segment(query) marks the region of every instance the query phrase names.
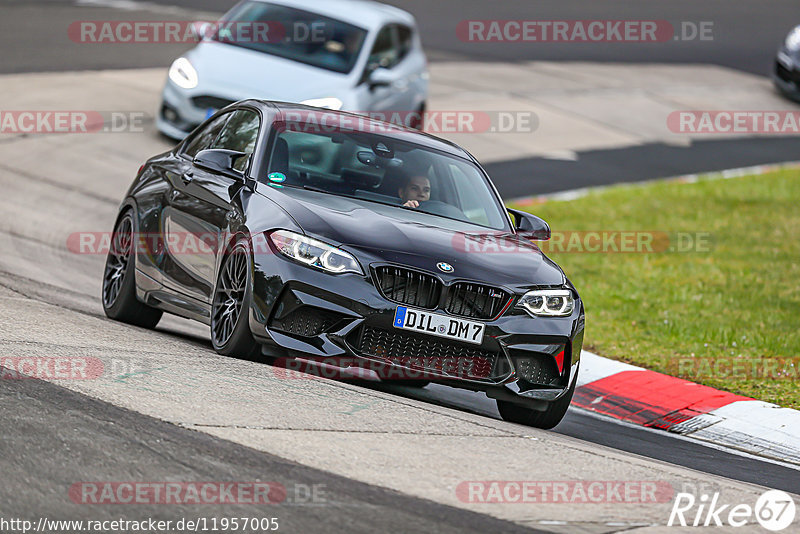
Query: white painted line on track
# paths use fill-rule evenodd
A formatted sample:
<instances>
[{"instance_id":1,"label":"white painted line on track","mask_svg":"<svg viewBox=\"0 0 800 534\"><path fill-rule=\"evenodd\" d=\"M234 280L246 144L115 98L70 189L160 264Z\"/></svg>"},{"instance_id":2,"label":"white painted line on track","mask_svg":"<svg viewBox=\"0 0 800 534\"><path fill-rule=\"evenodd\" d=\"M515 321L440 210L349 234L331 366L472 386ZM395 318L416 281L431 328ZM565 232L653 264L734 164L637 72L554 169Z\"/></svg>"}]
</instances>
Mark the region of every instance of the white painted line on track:
<instances>
[{"instance_id":1,"label":"white painted line on track","mask_svg":"<svg viewBox=\"0 0 800 534\"><path fill-rule=\"evenodd\" d=\"M581 359L580 370L578 376L578 387L583 386L590 383L624 371L643 371L646 369L607 358L602 357L598 355L584 350L581 353Z\"/></svg>"}]
</instances>

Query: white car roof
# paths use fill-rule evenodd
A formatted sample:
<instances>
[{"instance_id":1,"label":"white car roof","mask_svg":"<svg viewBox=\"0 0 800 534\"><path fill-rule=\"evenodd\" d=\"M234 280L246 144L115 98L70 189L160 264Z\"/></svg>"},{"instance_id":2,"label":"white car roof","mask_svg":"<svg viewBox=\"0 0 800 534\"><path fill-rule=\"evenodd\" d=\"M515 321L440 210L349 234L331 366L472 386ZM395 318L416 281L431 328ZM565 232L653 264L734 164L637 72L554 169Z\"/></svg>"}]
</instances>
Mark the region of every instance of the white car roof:
<instances>
[{"instance_id":1,"label":"white car roof","mask_svg":"<svg viewBox=\"0 0 800 534\"><path fill-rule=\"evenodd\" d=\"M410 13L398 8L369 0L255 0L262 2L282 5L322 15L364 28L371 31L380 29L384 25L390 23L403 23L412 27L416 26L415 19Z\"/></svg>"}]
</instances>

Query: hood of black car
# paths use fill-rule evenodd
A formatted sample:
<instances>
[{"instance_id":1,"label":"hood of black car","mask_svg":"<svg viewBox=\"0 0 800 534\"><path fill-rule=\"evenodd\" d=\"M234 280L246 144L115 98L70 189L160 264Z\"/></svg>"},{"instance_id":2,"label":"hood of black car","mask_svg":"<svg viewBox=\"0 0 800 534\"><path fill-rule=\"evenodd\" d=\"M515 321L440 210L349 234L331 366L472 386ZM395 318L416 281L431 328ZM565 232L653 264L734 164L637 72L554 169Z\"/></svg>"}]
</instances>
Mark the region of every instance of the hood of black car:
<instances>
[{"instance_id":1,"label":"hood of black car","mask_svg":"<svg viewBox=\"0 0 800 534\"><path fill-rule=\"evenodd\" d=\"M557 286L566 282L562 271L531 242L512 233L498 231L396 207L310 191L294 190L281 198L280 203L307 235L329 242L355 254L364 266L384 262L405 265L436 273L445 279L469 279L495 285L518 287L536 285ZM443 263L452 266L452 273L436 266Z\"/></svg>"}]
</instances>

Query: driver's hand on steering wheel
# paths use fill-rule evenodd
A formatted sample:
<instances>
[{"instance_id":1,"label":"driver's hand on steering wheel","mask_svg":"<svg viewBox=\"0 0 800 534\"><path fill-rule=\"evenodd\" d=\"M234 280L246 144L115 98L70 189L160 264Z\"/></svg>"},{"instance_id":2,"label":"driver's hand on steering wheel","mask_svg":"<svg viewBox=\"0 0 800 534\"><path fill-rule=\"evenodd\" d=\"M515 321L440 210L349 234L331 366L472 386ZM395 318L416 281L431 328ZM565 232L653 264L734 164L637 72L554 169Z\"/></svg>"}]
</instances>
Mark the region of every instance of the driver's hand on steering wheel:
<instances>
[{"instance_id":1,"label":"driver's hand on steering wheel","mask_svg":"<svg viewBox=\"0 0 800 534\"><path fill-rule=\"evenodd\" d=\"M431 185L427 176L421 175L412 176L397 190L403 207L412 208L419 208L420 202L426 201L430 200L431 192Z\"/></svg>"}]
</instances>

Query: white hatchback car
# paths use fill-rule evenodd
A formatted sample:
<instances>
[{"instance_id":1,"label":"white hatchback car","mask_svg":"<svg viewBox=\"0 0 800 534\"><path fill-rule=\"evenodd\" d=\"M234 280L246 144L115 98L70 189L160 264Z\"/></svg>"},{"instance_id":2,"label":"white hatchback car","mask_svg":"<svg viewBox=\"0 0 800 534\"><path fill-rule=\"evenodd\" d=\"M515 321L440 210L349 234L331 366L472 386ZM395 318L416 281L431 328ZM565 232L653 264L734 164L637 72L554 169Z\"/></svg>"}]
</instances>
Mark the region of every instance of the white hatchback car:
<instances>
[{"instance_id":1,"label":"white hatchback car","mask_svg":"<svg viewBox=\"0 0 800 534\"><path fill-rule=\"evenodd\" d=\"M425 110L428 91L427 63L413 16L398 8L366 0L244 0L229 11L201 42L172 64L162 95L162 103L157 116L157 128L170 138L181 139L217 110L235 101L252 98L297 102L324 108L364 113L379 112L409 118L405 126L420 127L416 122ZM266 38L254 38L260 31L241 32L242 25L254 26L262 23L273 32ZM236 38L242 34L251 38Z\"/></svg>"}]
</instances>

